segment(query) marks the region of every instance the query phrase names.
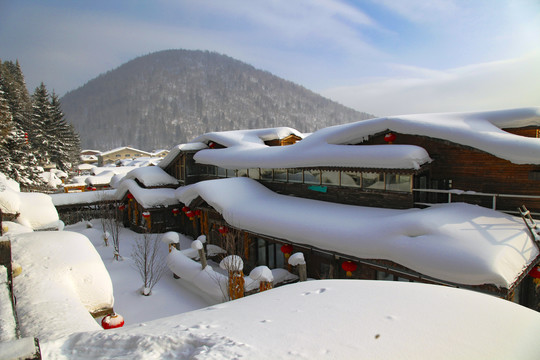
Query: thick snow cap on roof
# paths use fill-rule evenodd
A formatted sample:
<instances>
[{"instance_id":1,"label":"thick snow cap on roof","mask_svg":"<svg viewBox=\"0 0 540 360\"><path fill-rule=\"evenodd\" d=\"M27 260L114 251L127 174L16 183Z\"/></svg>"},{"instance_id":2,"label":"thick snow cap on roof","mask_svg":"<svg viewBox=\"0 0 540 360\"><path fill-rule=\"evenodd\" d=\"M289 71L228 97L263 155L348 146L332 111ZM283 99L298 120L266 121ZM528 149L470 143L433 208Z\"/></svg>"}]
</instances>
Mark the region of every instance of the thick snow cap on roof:
<instances>
[{"instance_id":1,"label":"thick snow cap on roof","mask_svg":"<svg viewBox=\"0 0 540 360\"><path fill-rule=\"evenodd\" d=\"M383 259L390 260L430 277L458 284L471 285L493 284L500 287L509 288L524 270L539 254L521 219L488 209L463 203L441 204L425 209L395 210L337 204L276 194L254 180L247 178L231 178L206 181L176 189L178 200L188 205L199 196L220 213L229 224L245 230L364 259Z\"/></svg>"},{"instance_id":2,"label":"thick snow cap on roof","mask_svg":"<svg viewBox=\"0 0 540 360\"><path fill-rule=\"evenodd\" d=\"M179 204L178 200L176 198L174 189L168 188L161 188L149 189L141 188L134 180L128 179L124 179L118 186L116 194L116 199L122 199L128 191L132 194L138 203L145 208L149 208L164 207Z\"/></svg>"},{"instance_id":3,"label":"thick snow cap on roof","mask_svg":"<svg viewBox=\"0 0 540 360\"><path fill-rule=\"evenodd\" d=\"M423 164L431 161L427 152L421 147L410 145L378 145L346 146L360 143L371 135L388 131L427 136L442 139L476 148L517 164L540 164L540 139L523 137L505 132L501 128L536 126L540 125L540 108L529 108L482 112L409 115L371 119L322 129L312 134L296 144L283 147L267 147L256 135L248 130L205 134L193 141L215 141L229 148L223 149L212 149L198 152L194 157L197 162L233 169L252 168L285 168L319 166L402 169L417 169Z\"/></svg>"},{"instance_id":4,"label":"thick snow cap on roof","mask_svg":"<svg viewBox=\"0 0 540 360\"><path fill-rule=\"evenodd\" d=\"M306 139L306 143L322 139L331 144L349 144L358 143L368 136L388 130L406 134L421 135L450 141L455 143L472 147L489 153L500 158L505 159L517 164L540 164L540 139L520 136L501 130L503 128L517 128L531 126L540 126L540 107L525 108L480 112L425 114L397 116L373 119L327 128L315 133Z\"/></svg>"},{"instance_id":5,"label":"thick snow cap on roof","mask_svg":"<svg viewBox=\"0 0 540 360\"><path fill-rule=\"evenodd\" d=\"M136 179L140 182L147 187L153 187L167 185L177 185L178 183L177 179L168 174L161 168L157 166L148 166L135 169L131 171L125 175L124 179Z\"/></svg>"},{"instance_id":6,"label":"thick snow cap on roof","mask_svg":"<svg viewBox=\"0 0 540 360\"><path fill-rule=\"evenodd\" d=\"M289 128L272 129L244 130L219 132L205 134L193 140L205 142L212 141L228 147L223 149L211 149L197 152L194 158L197 162L231 169L254 168L287 168L317 166L331 166L352 167L417 169L423 164L431 160L426 151L420 147L411 145L401 145L353 146L346 146L328 143L325 138L317 137L317 132L292 145L284 146L268 146L263 143L266 139L279 138L292 134L303 137L301 133Z\"/></svg>"},{"instance_id":7,"label":"thick snow cap on roof","mask_svg":"<svg viewBox=\"0 0 540 360\"><path fill-rule=\"evenodd\" d=\"M173 160L177 157L180 152L185 151L193 151L200 150L208 148L206 144L199 142L192 143L184 144L177 145L171 149L167 155L159 162L158 166L163 169L170 165Z\"/></svg>"}]
</instances>

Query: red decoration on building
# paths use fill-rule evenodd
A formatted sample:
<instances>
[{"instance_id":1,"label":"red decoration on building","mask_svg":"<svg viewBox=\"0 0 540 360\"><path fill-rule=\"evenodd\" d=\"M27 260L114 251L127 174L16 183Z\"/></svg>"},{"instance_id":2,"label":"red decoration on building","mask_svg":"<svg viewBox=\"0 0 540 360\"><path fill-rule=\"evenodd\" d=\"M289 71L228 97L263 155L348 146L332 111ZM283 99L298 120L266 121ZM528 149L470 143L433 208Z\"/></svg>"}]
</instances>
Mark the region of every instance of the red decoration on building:
<instances>
[{"instance_id":1,"label":"red decoration on building","mask_svg":"<svg viewBox=\"0 0 540 360\"><path fill-rule=\"evenodd\" d=\"M530 276L536 279L540 279L540 268L539 266L535 266L528 274Z\"/></svg>"},{"instance_id":2,"label":"red decoration on building","mask_svg":"<svg viewBox=\"0 0 540 360\"><path fill-rule=\"evenodd\" d=\"M184 206L182 209L183 212L185 213L191 210L190 209L188 206Z\"/></svg>"},{"instance_id":3,"label":"red decoration on building","mask_svg":"<svg viewBox=\"0 0 540 360\"><path fill-rule=\"evenodd\" d=\"M201 216L202 212L202 211L198 209L197 210L196 209L194 213L195 215L196 216Z\"/></svg>"},{"instance_id":4,"label":"red decoration on building","mask_svg":"<svg viewBox=\"0 0 540 360\"><path fill-rule=\"evenodd\" d=\"M125 210L125 205L123 204L121 204L118 209L121 211Z\"/></svg>"},{"instance_id":5,"label":"red decoration on building","mask_svg":"<svg viewBox=\"0 0 540 360\"><path fill-rule=\"evenodd\" d=\"M345 272L346 270L346 274L348 277L352 276L352 272L354 272L357 268L357 263L356 263L352 261L344 261L342 264L342 268Z\"/></svg>"},{"instance_id":6,"label":"red decoration on building","mask_svg":"<svg viewBox=\"0 0 540 360\"><path fill-rule=\"evenodd\" d=\"M214 142L209 142L208 146L210 147L208 148L214 149L216 145Z\"/></svg>"},{"instance_id":7,"label":"red decoration on building","mask_svg":"<svg viewBox=\"0 0 540 360\"><path fill-rule=\"evenodd\" d=\"M387 133L384 137L384 141L388 143L388 144L392 144L396 139L396 135L393 133Z\"/></svg>"},{"instance_id":8,"label":"red decoration on building","mask_svg":"<svg viewBox=\"0 0 540 360\"><path fill-rule=\"evenodd\" d=\"M191 220L195 217L195 215L193 211L189 210L185 212L186 216Z\"/></svg>"},{"instance_id":9,"label":"red decoration on building","mask_svg":"<svg viewBox=\"0 0 540 360\"><path fill-rule=\"evenodd\" d=\"M172 211L173 215L176 216L179 214L180 210L177 208L173 208Z\"/></svg>"},{"instance_id":10,"label":"red decoration on building","mask_svg":"<svg viewBox=\"0 0 540 360\"><path fill-rule=\"evenodd\" d=\"M128 193L127 196L127 198L131 200L132 199L134 199L134 196L130 193Z\"/></svg>"},{"instance_id":11,"label":"red decoration on building","mask_svg":"<svg viewBox=\"0 0 540 360\"><path fill-rule=\"evenodd\" d=\"M219 226L218 231L220 234L225 235L227 232L228 234L228 229L227 227L222 225L223 226Z\"/></svg>"},{"instance_id":12,"label":"red decoration on building","mask_svg":"<svg viewBox=\"0 0 540 360\"><path fill-rule=\"evenodd\" d=\"M123 326L124 324L124 319L121 315L114 313L106 316L102 319L101 323L103 328L106 329L110 329L119 328Z\"/></svg>"},{"instance_id":13,"label":"red decoration on building","mask_svg":"<svg viewBox=\"0 0 540 360\"><path fill-rule=\"evenodd\" d=\"M150 214L151 216L150 212L146 211L142 213L142 216L146 219L150 218Z\"/></svg>"},{"instance_id":14,"label":"red decoration on building","mask_svg":"<svg viewBox=\"0 0 540 360\"><path fill-rule=\"evenodd\" d=\"M293 250L293 246L290 244L283 244L280 249L282 253L283 253L286 259L288 259L290 255L291 255Z\"/></svg>"}]
</instances>

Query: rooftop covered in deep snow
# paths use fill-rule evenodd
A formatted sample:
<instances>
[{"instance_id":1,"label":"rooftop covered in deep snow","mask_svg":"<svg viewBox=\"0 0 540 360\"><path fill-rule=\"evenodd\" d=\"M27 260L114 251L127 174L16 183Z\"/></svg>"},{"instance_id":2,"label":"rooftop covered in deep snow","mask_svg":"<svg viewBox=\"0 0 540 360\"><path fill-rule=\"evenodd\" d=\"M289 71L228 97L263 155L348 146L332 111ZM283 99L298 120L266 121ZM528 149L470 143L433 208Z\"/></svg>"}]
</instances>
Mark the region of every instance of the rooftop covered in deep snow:
<instances>
[{"instance_id":1,"label":"rooftop covered in deep snow","mask_svg":"<svg viewBox=\"0 0 540 360\"><path fill-rule=\"evenodd\" d=\"M346 146L360 143L371 135L389 131L433 137L472 147L517 164L540 164L540 139L529 138L509 133L501 129L534 126L540 126L540 107L481 112L428 114L397 116L372 119L325 128L313 133L294 145L283 147L267 147L255 130L245 130L210 133L197 137L193 142L202 142L215 141L227 147L223 149L210 149L198 152L194 157L197 162L233 169L252 168L285 168L323 166L356 167L363 168L418 169L421 165L432 161L426 151L420 147L412 145L378 145Z\"/></svg>"},{"instance_id":2,"label":"rooftop covered in deep snow","mask_svg":"<svg viewBox=\"0 0 540 360\"><path fill-rule=\"evenodd\" d=\"M493 284L503 288L510 288L527 267L538 258L539 252L521 219L488 209L463 203L441 204L423 210L417 209L399 210L345 205L276 194L254 180L247 178L231 178L201 182L177 189L176 194L179 200L188 205L199 196L220 213L226 221L234 227L296 243L363 259L375 259L390 260L427 276L453 283L467 285Z\"/></svg>"}]
</instances>

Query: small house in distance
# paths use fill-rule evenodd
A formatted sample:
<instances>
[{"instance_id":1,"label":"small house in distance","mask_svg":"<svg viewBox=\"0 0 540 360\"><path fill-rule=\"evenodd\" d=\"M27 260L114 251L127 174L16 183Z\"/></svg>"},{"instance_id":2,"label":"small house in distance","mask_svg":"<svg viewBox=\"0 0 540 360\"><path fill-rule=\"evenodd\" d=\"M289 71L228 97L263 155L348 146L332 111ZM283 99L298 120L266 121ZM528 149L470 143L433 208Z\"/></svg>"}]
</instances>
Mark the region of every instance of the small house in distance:
<instances>
[{"instance_id":1,"label":"small house in distance","mask_svg":"<svg viewBox=\"0 0 540 360\"><path fill-rule=\"evenodd\" d=\"M120 147L104 152L100 153L98 156L98 166L103 166L109 164L115 164L118 160L131 159L135 159L141 157L150 157L153 155L149 152L148 152L130 147Z\"/></svg>"}]
</instances>

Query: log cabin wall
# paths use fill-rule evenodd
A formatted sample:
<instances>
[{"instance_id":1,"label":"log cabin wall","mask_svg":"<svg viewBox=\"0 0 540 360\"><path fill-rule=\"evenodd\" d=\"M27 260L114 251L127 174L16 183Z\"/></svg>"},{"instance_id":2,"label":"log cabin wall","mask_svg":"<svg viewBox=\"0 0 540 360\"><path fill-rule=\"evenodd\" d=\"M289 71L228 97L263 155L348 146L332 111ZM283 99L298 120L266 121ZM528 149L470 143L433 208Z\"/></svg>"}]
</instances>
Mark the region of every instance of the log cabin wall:
<instances>
[{"instance_id":1,"label":"log cabin wall","mask_svg":"<svg viewBox=\"0 0 540 360\"><path fill-rule=\"evenodd\" d=\"M408 144L420 146L425 149L433 160L431 164L428 176L428 188L443 189L457 189L487 193L529 195L540 196L540 165L519 165L473 148L438 139L421 136L396 133L397 137L393 144ZM540 199L512 198L497 198L497 209L515 211L520 205L525 204L532 212L540 212ZM492 198L484 197L473 198L468 196L453 196L453 201L463 201L488 207L492 207ZM385 144L384 134L372 137L361 145Z\"/></svg>"}]
</instances>

